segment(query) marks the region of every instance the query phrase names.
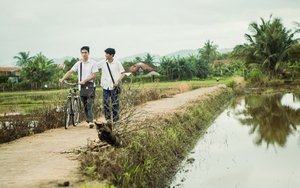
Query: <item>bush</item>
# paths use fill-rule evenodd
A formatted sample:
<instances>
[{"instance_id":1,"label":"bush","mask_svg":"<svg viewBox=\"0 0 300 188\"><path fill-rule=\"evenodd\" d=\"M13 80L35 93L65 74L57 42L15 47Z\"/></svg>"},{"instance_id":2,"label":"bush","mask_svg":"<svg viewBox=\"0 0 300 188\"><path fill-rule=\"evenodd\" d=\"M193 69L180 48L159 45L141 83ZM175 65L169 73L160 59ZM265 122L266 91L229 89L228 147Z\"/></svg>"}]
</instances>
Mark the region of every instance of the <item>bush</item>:
<instances>
[{"instance_id":1,"label":"bush","mask_svg":"<svg viewBox=\"0 0 300 188\"><path fill-rule=\"evenodd\" d=\"M9 77L7 75L0 73L0 83L6 83L7 82Z\"/></svg>"},{"instance_id":2,"label":"bush","mask_svg":"<svg viewBox=\"0 0 300 188\"><path fill-rule=\"evenodd\" d=\"M255 84L259 84L264 83L264 81L265 77L261 71L257 70L253 70L249 72L247 76L250 83Z\"/></svg>"},{"instance_id":3,"label":"bush","mask_svg":"<svg viewBox=\"0 0 300 188\"><path fill-rule=\"evenodd\" d=\"M236 85L235 81L231 81L227 83L226 82L226 86L232 88L233 90Z\"/></svg>"}]
</instances>

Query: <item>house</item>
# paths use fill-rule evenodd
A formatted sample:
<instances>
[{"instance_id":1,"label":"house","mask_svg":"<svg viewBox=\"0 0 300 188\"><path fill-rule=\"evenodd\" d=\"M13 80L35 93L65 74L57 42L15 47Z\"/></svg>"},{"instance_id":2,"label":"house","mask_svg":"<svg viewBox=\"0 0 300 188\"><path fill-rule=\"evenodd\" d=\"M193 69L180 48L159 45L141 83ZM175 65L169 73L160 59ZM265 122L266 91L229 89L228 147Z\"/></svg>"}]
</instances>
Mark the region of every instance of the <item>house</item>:
<instances>
[{"instance_id":1,"label":"house","mask_svg":"<svg viewBox=\"0 0 300 188\"><path fill-rule=\"evenodd\" d=\"M223 65L224 66L228 65L231 61L227 59L228 60L215 60L209 65L211 66L215 65L213 66L219 65Z\"/></svg>"},{"instance_id":2,"label":"house","mask_svg":"<svg viewBox=\"0 0 300 188\"><path fill-rule=\"evenodd\" d=\"M21 71L22 67L0 67L0 73L5 75L9 77L9 81L10 80L13 82L19 82L20 73L20 69Z\"/></svg>"},{"instance_id":3,"label":"house","mask_svg":"<svg viewBox=\"0 0 300 188\"><path fill-rule=\"evenodd\" d=\"M130 73L134 76L142 75L146 75L152 71L155 71L156 69L157 68L153 65L149 63L144 62L141 62L137 63L129 67L125 67L124 70L125 68L125 73Z\"/></svg>"}]
</instances>

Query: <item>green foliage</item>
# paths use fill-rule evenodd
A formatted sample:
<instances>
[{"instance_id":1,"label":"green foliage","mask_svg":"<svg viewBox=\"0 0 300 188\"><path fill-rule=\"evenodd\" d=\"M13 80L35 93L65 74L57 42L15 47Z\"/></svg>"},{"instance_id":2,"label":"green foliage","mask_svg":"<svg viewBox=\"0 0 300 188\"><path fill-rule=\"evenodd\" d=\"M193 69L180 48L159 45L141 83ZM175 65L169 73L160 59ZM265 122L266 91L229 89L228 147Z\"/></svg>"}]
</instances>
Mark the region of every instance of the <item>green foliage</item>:
<instances>
[{"instance_id":1,"label":"green foliage","mask_svg":"<svg viewBox=\"0 0 300 188\"><path fill-rule=\"evenodd\" d=\"M149 53L148 53L144 56L143 61L149 63L154 64L154 61L155 57L150 55Z\"/></svg>"},{"instance_id":2,"label":"green foliage","mask_svg":"<svg viewBox=\"0 0 300 188\"><path fill-rule=\"evenodd\" d=\"M217 51L218 45L214 45L213 42L214 41L207 40L206 43L205 43L203 48L198 49L199 55L200 53L201 58L203 58L207 64L212 62L212 61L216 59L218 53Z\"/></svg>"},{"instance_id":3,"label":"green foliage","mask_svg":"<svg viewBox=\"0 0 300 188\"><path fill-rule=\"evenodd\" d=\"M227 83L226 82L226 86L232 88L233 90L236 85L235 81L231 81Z\"/></svg>"},{"instance_id":4,"label":"green foliage","mask_svg":"<svg viewBox=\"0 0 300 188\"><path fill-rule=\"evenodd\" d=\"M295 53L297 48L293 48L293 46L298 45L297 39L293 39L295 34L290 30L286 29L279 18L272 19L271 21L272 15L271 15L269 20L267 21L261 18L262 24L258 24L254 22L249 25L250 30L253 34L245 34L245 37L249 44L237 45L234 49L232 54L232 58L243 61L248 68L249 68L251 64L258 64L262 72L270 78L277 75L279 72L278 71L284 62L293 61L295 60Z\"/></svg>"},{"instance_id":5,"label":"green foliage","mask_svg":"<svg viewBox=\"0 0 300 188\"><path fill-rule=\"evenodd\" d=\"M263 83L265 78L265 77L261 71L259 70L251 70L253 71L249 72L247 76L248 76L248 81L249 79L250 83Z\"/></svg>"},{"instance_id":6,"label":"green foliage","mask_svg":"<svg viewBox=\"0 0 300 188\"><path fill-rule=\"evenodd\" d=\"M223 106L231 97L233 93L226 89L220 89L217 94L203 100L198 100L188 104L180 111L174 112L166 117L159 119L156 117L152 120L148 120L142 124L149 123L151 126L146 130L141 130L126 136L127 144L121 148L115 149L109 149L99 152L100 155L88 153L84 155L84 159L81 164L81 172L85 175L92 174L92 177L99 177L96 179L101 181L106 180L109 184L113 184L117 187L129 188L158 187L167 187L169 178L176 172L177 166L186 155L194 146L201 135L205 132L206 128L212 120L221 110L220 106ZM94 176L97 172L99 175ZM93 172L89 171L93 168Z\"/></svg>"},{"instance_id":7,"label":"green foliage","mask_svg":"<svg viewBox=\"0 0 300 188\"><path fill-rule=\"evenodd\" d=\"M51 81L51 79L57 72L56 66L57 65L53 64L53 60L49 60L41 53L40 53L36 55L38 56L33 57L32 60L29 61L24 64L24 66L20 72L20 76L22 79L32 83L32 87L35 89L42 88L44 82L49 81Z\"/></svg>"},{"instance_id":8,"label":"green foliage","mask_svg":"<svg viewBox=\"0 0 300 188\"><path fill-rule=\"evenodd\" d=\"M71 69L74 65L75 63L79 61L79 58L73 58L70 60L65 60L64 62L65 66L63 70L64 74L65 73Z\"/></svg>"},{"instance_id":9,"label":"green foliage","mask_svg":"<svg viewBox=\"0 0 300 188\"><path fill-rule=\"evenodd\" d=\"M0 83L6 83L7 82L9 77L7 75L0 73Z\"/></svg>"},{"instance_id":10,"label":"green foliage","mask_svg":"<svg viewBox=\"0 0 300 188\"><path fill-rule=\"evenodd\" d=\"M33 57L30 57L30 52L19 52L19 56L15 56L12 58L17 59L17 61L16 65L19 66L23 66L29 62L31 60L32 60Z\"/></svg>"},{"instance_id":11,"label":"green foliage","mask_svg":"<svg viewBox=\"0 0 300 188\"><path fill-rule=\"evenodd\" d=\"M134 65L135 63L131 61L125 61L122 63L123 67L130 67Z\"/></svg>"}]
</instances>

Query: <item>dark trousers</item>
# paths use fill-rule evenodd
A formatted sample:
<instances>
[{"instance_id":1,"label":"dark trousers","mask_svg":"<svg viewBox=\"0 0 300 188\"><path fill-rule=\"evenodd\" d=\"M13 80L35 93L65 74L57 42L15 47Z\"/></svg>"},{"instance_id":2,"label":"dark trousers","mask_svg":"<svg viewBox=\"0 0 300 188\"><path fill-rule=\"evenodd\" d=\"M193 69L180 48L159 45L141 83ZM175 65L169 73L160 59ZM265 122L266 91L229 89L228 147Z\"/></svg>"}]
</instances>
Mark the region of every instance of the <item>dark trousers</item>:
<instances>
[{"instance_id":1,"label":"dark trousers","mask_svg":"<svg viewBox=\"0 0 300 188\"><path fill-rule=\"evenodd\" d=\"M95 95L95 91L93 91L94 93L92 95L88 96L81 96L81 99L84 107L84 111L86 116L86 122L93 122L94 114L94 103Z\"/></svg>"},{"instance_id":2,"label":"dark trousers","mask_svg":"<svg viewBox=\"0 0 300 188\"><path fill-rule=\"evenodd\" d=\"M116 94L114 90L109 90L103 89L103 102L105 118L107 120L111 120L111 115L113 115L113 122L115 122L119 120L119 98L117 94Z\"/></svg>"}]
</instances>

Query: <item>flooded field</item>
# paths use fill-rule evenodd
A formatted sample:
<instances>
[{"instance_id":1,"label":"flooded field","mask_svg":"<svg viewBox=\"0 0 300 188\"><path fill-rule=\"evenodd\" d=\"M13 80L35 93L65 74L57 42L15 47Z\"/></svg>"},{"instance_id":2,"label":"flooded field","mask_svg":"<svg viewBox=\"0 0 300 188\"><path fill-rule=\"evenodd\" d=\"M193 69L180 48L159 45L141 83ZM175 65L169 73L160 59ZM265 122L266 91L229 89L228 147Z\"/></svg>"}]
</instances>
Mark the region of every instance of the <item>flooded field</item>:
<instances>
[{"instance_id":1,"label":"flooded field","mask_svg":"<svg viewBox=\"0 0 300 188\"><path fill-rule=\"evenodd\" d=\"M33 104L35 105L33 105L30 104L26 105L2 105L0 109L0 116L16 115L25 114L29 114L39 110L41 110L46 106L40 105Z\"/></svg>"},{"instance_id":2,"label":"flooded field","mask_svg":"<svg viewBox=\"0 0 300 188\"><path fill-rule=\"evenodd\" d=\"M300 118L300 95L289 93L285 94L250 96L239 98L223 112L207 130L205 135L201 138L193 150L183 163L179 171L176 175L170 187L199 188L203 187L210 188L264 188L269 187L276 188L280 188L284 187L291 188L300 186L300 136L299 132Z\"/></svg>"}]
</instances>

